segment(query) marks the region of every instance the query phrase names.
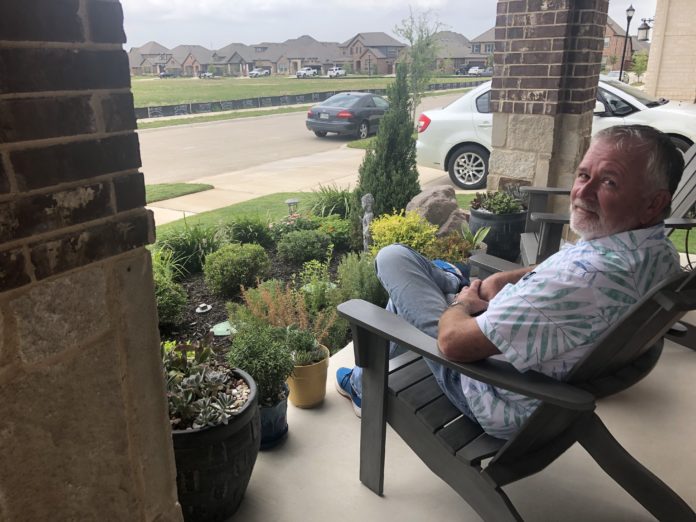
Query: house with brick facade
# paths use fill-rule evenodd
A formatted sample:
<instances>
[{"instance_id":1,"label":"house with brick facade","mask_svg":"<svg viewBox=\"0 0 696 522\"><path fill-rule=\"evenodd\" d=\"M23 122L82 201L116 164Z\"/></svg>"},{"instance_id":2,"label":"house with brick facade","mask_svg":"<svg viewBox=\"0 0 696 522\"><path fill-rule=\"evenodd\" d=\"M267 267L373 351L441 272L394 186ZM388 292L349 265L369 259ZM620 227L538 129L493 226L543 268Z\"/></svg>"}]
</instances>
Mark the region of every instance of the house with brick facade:
<instances>
[{"instance_id":1,"label":"house with brick facade","mask_svg":"<svg viewBox=\"0 0 696 522\"><path fill-rule=\"evenodd\" d=\"M604 38L604 45L602 55L602 69L607 71L620 70L621 66L621 56L623 51L624 43L626 41L626 51L623 70L628 71L632 66L632 58L634 51L634 39L630 37L626 40L626 31L610 17L607 17L607 21Z\"/></svg>"},{"instance_id":2,"label":"house with brick facade","mask_svg":"<svg viewBox=\"0 0 696 522\"><path fill-rule=\"evenodd\" d=\"M401 53L407 46L383 32L367 32L358 34L340 45L342 63L355 73L390 74L395 73L395 65Z\"/></svg>"},{"instance_id":3,"label":"house with brick facade","mask_svg":"<svg viewBox=\"0 0 696 522\"><path fill-rule=\"evenodd\" d=\"M172 51L157 42L151 41L138 48L131 48L128 54L129 64L132 75L156 75L164 71L168 62L172 57Z\"/></svg>"},{"instance_id":4,"label":"house with brick facade","mask_svg":"<svg viewBox=\"0 0 696 522\"><path fill-rule=\"evenodd\" d=\"M491 28L478 36L471 40L471 57L466 66L474 66L485 67L488 65L492 65L492 59L495 48L495 28Z\"/></svg>"},{"instance_id":5,"label":"house with brick facade","mask_svg":"<svg viewBox=\"0 0 696 522\"><path fill-rule=\"evenodd\" d=\"M439 31L433 35L436 45L436 69L446 74L452 74L457 70L467 65L472 58L470 42L464 35L451 31Z\"/></svg>"}]
</instances>

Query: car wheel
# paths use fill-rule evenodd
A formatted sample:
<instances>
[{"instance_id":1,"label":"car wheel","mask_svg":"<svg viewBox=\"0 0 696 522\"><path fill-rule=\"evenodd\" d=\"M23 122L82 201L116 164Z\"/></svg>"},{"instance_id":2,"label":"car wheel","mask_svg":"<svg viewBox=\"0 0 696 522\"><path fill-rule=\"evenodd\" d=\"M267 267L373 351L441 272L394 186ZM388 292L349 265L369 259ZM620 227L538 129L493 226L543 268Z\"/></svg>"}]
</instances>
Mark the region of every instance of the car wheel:
<instances>
[{"instance_id":1,"label":"car wheel","mask_svg":"<svg viewBox=\"0 0 696 522\"><path fill-rule=\"evenodd\" d=\"M684 154L691 146L691 144L684 138L677 136L670 136L670 138L674 145Z\"/></svg>"},{"instance_id":2,"label":"car wheel","mask_svg":"<svg viewBox=\"0 0 696 522\"><path fill-rule=\"evenodd\" d=\"M472 145L462 145L456 149L450 158L448 169L449 175L454 184L463 189L477 189L484 188L487 183L489 152L480 146Z\"/></svg>"},{"instance_id":3,"label":"car wheel","mask_svg":"<svg viewBox=\"0 0 696 522\"><path fill-rule=\"evenodd\" d=\"M318 137L322 138L327 136L327 132L325 131L314 131L314 134Z\"/></svg>"},{"instance_id":4,"label":"car wheel","mask_svg":"<svg viewBox=\"0 0 696 522\"><path fill-rule=\"evenodd\" d=\"M359 126L358 130L357 135L359 139L364 139L368 137L369 133L369 125L367 121L362 121Z\"/></svg>"}]
</instances>

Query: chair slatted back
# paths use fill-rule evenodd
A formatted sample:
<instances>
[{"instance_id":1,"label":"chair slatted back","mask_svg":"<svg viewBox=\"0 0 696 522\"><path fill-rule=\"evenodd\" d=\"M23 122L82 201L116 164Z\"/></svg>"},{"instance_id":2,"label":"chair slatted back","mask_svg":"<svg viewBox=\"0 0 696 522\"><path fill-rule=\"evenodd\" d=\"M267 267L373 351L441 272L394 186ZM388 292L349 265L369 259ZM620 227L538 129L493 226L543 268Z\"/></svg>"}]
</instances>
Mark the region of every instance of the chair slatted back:
<instances>
[{"instance_id":1,"label":"chair slatted back","mask_svg":"<svg viewBox=\"0 0 696 522\"><path fill-rule=\"evenodd\" d=\"M672 207L671 217L681 218L686 217L687 213L696 203L696 144L689 148L685 155L685 166L680 183L672 199Z\"/></svg>"}]
</instances>

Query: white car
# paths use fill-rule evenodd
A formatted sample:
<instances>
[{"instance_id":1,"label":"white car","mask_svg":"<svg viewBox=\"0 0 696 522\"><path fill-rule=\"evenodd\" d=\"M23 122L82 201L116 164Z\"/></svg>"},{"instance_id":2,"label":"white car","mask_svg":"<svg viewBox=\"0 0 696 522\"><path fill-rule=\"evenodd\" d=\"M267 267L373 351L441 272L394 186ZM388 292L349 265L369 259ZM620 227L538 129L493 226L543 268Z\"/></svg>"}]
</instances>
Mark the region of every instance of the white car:
<instances>
[{"instance_id":1,"label":"white car","mask_svg":"<svg viewBox=\"0 0 696 522\"><path fill-rule=\"evenodd\" d=\"M464 189L483 189L487 184L488 164L491 147L492 115L490 108L490 82L486 82L470 91L446 107L423 112L418 120L417 163L421 166L446 170L455 185ZM643 124L652 126L670 135L676 146L684 153L696 140L696 105L653 98L641 91L616 80L601 76L599 84L592 128L593 134L607 127L623 124Z\"/></svg>"},{"instance_id":2,"label":"white car","mask_svg":"<svg viewBox=\"0 0 696 522\"><path fill-rule=\"evenodd\" d=\"M261 68L253 68L249 73L249 77L253 78L265 76L270 76L270 70Z\"/></svg>"},{"instance_id":3,"label":"white car","mask_svg":"<svg viewBox=\"0 0 696 522\"><path fill-rule=\"evenodd\" d=\"M317 75L317 70L311 67L303 67L297 71L296 76L298 78L304 78L313 77Z\"/></svg>"},{"instance_id":4,"label":"white car","mask_svg":"<svg viewBox=\"0 0 696 522\"><path fill-rule=\"evenodd\" d=\"M483 68L477 66L473 66L467 71L467 75L470 76L480 76L483 74L484 70Z\"/></svg>"},{"instance_id":5,"label":"white car","mask_svg":"<svg viewBox=\"0 0 696 522\"><path fill-rule=\"evenodd\" d=\"M335 66L335 67L330 68L327 73L328 77L331 78L343 76L346 76L346 72L343 68L339 66Z\"/></svg>"}]
</instances>

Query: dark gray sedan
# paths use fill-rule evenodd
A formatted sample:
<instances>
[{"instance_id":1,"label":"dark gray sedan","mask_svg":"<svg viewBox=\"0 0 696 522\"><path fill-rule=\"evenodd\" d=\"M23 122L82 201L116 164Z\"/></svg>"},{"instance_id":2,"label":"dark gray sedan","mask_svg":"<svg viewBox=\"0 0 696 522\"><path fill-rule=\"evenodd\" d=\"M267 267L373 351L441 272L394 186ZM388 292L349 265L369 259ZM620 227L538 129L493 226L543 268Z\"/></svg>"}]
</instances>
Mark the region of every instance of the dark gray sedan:
<instances>
[{"instance_id":1,"label":"dark gray sedan","mask_svg":"<svg viewBox=\"0 0 696 522\"><path fill-rule=\"evenodd\" d=\"M320 104L311 108L307 114L306 125L309 130L314 132L317 137L325 137L329 132L333 133L353 135L361 139L366 138L369 134L377 132L379 122L390 105L383 97L369 93L357 92L344 92L332 96Z\"/></svg>"}]
</instances>

